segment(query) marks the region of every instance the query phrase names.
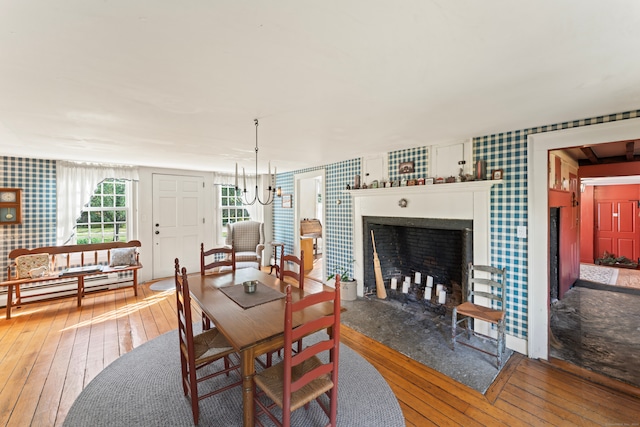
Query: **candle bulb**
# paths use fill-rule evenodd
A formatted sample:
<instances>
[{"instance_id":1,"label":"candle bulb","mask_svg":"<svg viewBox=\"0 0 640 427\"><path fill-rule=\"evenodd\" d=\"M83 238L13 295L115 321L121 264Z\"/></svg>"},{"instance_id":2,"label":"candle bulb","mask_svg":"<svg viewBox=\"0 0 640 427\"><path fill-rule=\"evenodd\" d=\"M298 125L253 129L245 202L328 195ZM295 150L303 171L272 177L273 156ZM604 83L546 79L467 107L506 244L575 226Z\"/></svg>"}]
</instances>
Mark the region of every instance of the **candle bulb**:
<instances>
[{"instance_id":1,"label":"candle bulb","mask_svg":"<svg viewBox=\"0 0 640 427\"><path fill-rule=\"evenodd\" d=\"M404 293L408 293L409 290L410 282L406 281L403 283L402 292Z\"/></svg>"},{"instance_id":2,"label":"candle bulb","mask_svg":"<svg viewBox=\"0 0 640 427\"><path fill-rule=\"evenodd\" d=\"M443 285L441 284L437 284L436 287L436 296L439 296L441 292L443 289Z\"/></svg>"},{"instance_id":3,"label":"candle bulb","mask_svg":"<svg viewBox=\"0 0 640 427\"><path fill-rule=\"evenodd\" d=\"M432 289L433 285L433 277L431 276L427 276L426 286L431 287Z\"/></svg>"},{"instance_id":4,"label":"candle bulb","mask_svg":"<svg viewBox=\"0 0 640 427\"><path fill-rule=\"evenodd\" d=\"M421 274L420 272L416 272L415 274L414 283L419 284L420 284L421 280Z\"/></svg>"},{"instance_id":5,"label":"candle bulb","mask_svg":"<svg viewBox=\"0 0 640 427\"><path fill-rule=\"evenodd\" d=\"M407 283L411 283L411 278L409 276L405 276L405 278L404 282Z\"/></svg>"},{"instance_id":6,"label":"candle bulb","mask_svg":"<svg viewBox=\"0 0 640 427\"><path fill-rule=\"evenodd\" d=\"M427 287L429 286L425 287L424 295L424 299L426 300L430 300L432 295L432 287Z\"/></svg>"},{"instance_id":7,"label":"candle bulb","mask_svg":"<svg viewBox=\"0 0 640 427\"><path fill-rule=\"evenodd\" d=\"M392 290L396 290L397 288L397 280L394 276L394 278L391 278L391 284L390 286Z\"/></svg>"}]
</instances>

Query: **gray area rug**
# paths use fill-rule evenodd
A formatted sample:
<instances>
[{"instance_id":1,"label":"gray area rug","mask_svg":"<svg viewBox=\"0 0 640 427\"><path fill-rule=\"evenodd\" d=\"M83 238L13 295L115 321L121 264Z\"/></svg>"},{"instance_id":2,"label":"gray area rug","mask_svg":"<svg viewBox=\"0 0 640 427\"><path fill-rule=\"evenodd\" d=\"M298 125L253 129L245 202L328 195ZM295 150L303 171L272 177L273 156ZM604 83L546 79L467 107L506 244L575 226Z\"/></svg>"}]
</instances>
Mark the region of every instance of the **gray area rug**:
<instances>
[{"instance_id":1,"label":"gray area rug","mask_svg":"<svg viewBox=\"0 0 640 427\"><path fill-rule=\"evenodd\" d=\"M164 291L171 290L175 290L175 278L171 277L172 278L163 279L155 282L150 285L148 289L159 292Z\"/></svg>"},{"instance_id":2,"label":"gray area rug","mask_svg":"<svg viewBox=\"0 0 640 427\"><path fill-rule=\"evenodd\" d=\"M64 426L193 426L193 422L190 401L182 392L177 331L171 331L143 345L120 357L93 379L77 398L65 419ZM338 426L405 426L404 418L396 397L386 382L374 367L347 346L340 345ZM241 388L237 387L200 402L200 426L242 426L242 405ZM292 426L326 426L327 418L315 402L310 405L308 410L302 409L295 411L292 417ZM304 339L304 343L314 340L313 335ZM229 381L224 376L218 381Z\"/></svg>"},{"instance_id":3,"label":"gray area rug","mask_svg":"<svg viewBox=\"0 0 640 427\"><path fill-rule=\"evenodd\" d=\"M454 352L451 347L451 312L444 315L432 312L411 304L403 304L395 300L380 300L376 298L359 298L355 301L343 301L343 306L348 309L341 316L342 323L453 379L482 393L486 391L498 374L495 358L462 345L457 345ZM492 349L491 344L475 337L471 337L474 344L484 347L488 350ZM513 351L508 349L504 357L506 361Z\"/></svg>"}]
</instances>

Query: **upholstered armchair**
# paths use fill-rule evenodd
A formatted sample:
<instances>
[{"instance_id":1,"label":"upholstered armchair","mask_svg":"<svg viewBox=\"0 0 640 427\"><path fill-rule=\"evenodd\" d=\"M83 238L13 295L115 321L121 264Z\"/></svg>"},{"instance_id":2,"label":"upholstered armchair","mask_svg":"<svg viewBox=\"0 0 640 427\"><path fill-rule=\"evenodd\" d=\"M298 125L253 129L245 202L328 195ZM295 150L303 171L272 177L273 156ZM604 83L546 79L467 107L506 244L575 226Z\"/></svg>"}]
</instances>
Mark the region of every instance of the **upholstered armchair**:
<instances>
[{"instance_id":1,"label":"upholstered armchair","mask_svg":"<svg viewBox=\"0 0 640 427\"><path fill-rule=\"evenodd\" d=\"M264 223L255 221L241 221L234 223L227 223L227 231L226 244L234 246L237 268L241 268L249 263L257 263L256 268L260 269L261 265L262 253L265 247L264 243L265 239L264 234Z\"/></svg>"}]
</instances>

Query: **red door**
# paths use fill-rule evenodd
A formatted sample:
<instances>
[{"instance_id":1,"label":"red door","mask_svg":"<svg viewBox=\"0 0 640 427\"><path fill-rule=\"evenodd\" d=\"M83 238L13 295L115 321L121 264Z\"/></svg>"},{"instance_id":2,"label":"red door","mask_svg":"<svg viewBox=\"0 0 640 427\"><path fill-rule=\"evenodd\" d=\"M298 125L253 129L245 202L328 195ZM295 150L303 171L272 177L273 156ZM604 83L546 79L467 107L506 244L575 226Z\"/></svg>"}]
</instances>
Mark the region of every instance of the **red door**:
<instances>
[{"instance_id":1,"label":"red door","mask_svg":"<svg viewBox=\"0 0 640 427\"><path fill-rule=\"evenodd\" d=\"M619 257L624 256L632 260L637 261L640 254L640 244L638 208L637 189L626 194L621 193L620 189L601 187L597 187L595 193L595 212L596 232L595 244L597 257L602 257L605 251ZM635 186L620 186L624 191L624 187L637 187Z\"/></svg>"}]
</instances>

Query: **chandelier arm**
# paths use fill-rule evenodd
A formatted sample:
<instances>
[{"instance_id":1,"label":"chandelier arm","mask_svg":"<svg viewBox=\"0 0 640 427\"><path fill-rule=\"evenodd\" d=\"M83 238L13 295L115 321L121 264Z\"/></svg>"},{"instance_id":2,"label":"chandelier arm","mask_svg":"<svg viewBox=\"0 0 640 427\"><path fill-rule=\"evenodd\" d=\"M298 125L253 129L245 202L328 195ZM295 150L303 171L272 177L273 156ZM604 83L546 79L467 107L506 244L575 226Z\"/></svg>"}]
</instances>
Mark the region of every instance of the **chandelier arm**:
<instances>
[{"instance_id":1,"label":"chandelier arm","mask_svg":"<svg viewBox=\"0 0 640 427\"><path fill-rule=\"evenodd\" d=\"M246 179L243 167L243 176L244 188L240 191L243 193L241 198L244 205L250 206L257 202L263 205L268 205L274 202L277 191L275 185L272 187L272 182L270 171L270 163L269 166L268 180L269 179L266 198L264 201L259 195L258 162L258 155L259 151L258 144L258 126L259 124L258 119L254 119L254 122L256 130L255 153L255 191L253 199L249 202L248 196L248 192L246 183ZM236 165L236 187L235 185L236 193L239 189L238 185L238 174L237 163Z\"/></svg>"}]
</instances>

